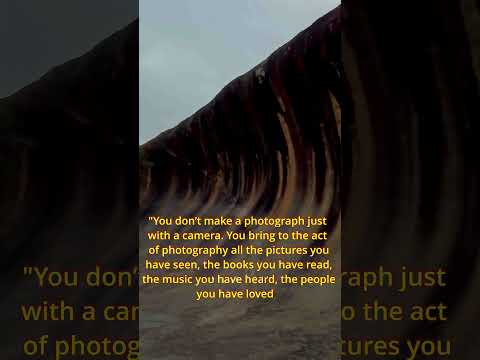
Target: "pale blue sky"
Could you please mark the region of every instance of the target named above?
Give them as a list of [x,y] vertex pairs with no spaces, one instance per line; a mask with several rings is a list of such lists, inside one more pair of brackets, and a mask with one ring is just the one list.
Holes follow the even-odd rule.
[[340,1],[331,0],[172,0],[168,2],[156,0],[140,0],[140,144],[150,139],[165,130],[174,126],[207,103],[229,82],[258,64],[276,49],[307,27],[324,14],[339,5]]

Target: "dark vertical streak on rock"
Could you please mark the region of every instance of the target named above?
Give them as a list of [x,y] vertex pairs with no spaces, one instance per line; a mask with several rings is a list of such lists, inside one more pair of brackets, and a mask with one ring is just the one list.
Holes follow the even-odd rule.
[[[454,338],[455,347],[453,359],[474,359],[478,357],[478,346],[469,340],[469,324],[479,319],[478,311],[473,308],[473,283],[479,281],[478,230],[474,224],[479,202],[478,192],[479,176],[478,147],[479,89],[475,70],[478,66],[478,10],[469,1],[425,1],[412,7],[404,3],[369,3],[348,0],[344,2],[343,45],[346,50],[343,58],[353,102],[352,175],[349,197],[344,205],[342,225],[342,267],[350,269],[363,269],[384,264],[397,269],[404,265],[413,270],[424,271],[441,267],[448,271],[448,287],[429,291],[413,291],[407,296],[409,304],[447,303],[449,308],[449,321],[442,323],[395,322],[387,328],[378,323],[368,329],[369,337]],[[361,295],[345,288],[341,298],[352,304],[360,304],[373,300],[367,295]],[[362,324],[343,322],[343,336],[363,337],[368,334],[358,334],[355,329],[362,328]],[[377,294],[386,302],[389,296]],[[472,14],[461,13],[468,7]],[[398,302],[402,299],[392,297],[391,301]]]

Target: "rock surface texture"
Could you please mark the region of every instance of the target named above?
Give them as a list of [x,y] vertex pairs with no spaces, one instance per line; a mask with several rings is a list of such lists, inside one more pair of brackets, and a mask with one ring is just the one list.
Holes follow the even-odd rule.
[[[341,153],[341,107],[348,101],[341,55],[340,10],[336,9],[323,17],[278,50],[255,68],[231,82],[208,104],[176,127],[161,134],[142,147],[143,157],[149,164],[142,169],[141,209],[144,215],[177,216],[226,216],[233,217],[254,216],[263,217],[324,216],[329,219],[329,246],[338,260],[339,256]],[[278,288],[274,302],[244,301],[218,301],[196,302],[192,287],[163,287],[141,285],[140,300],[142,307],[141,336],[144,355],[153,359],[164,353],[171,359],[336,359],[340,325],[340,288]],[[140,236],[140,264],[144,263],[147,244],[145,233],[151,228],[144,223]],[[225,241],[224,246],[233,246],[231,242]]]

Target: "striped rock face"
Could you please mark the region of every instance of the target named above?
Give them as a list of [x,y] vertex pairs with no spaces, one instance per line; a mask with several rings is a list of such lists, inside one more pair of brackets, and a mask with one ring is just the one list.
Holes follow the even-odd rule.
[[[310,226],[308,231],[315,232],[321,227],[316,218],[327,217],[329,235],[328,246],[335,264],[340,260],[339,237],[340,233],[341,109],[347,100],[346,85],[341,60],[340,13],[338,9],[322,18],[249,72],[231,82],[208,104],[176,127],[162,134],[141,147],[144,164],[141,170],[141,208],[144,216],[184,217],[285,218],[302,216],[314,218],[317,225]],[[141,286],[140,299],[142,307],[141,335],[143,352],[153,359],[158,354],[170,353],[172,358],[267,359],[301,358],[336,359],[339,334],[340,287],[309,289],[277,288],[275,299],[270,303],[254,301],[196,301],[194,287]],[[140,232],[140,264],[144,264],[149,244],[146,234],[153,228],[144,222]],[[218,231],[218,227],[175,226],[172,230],[181,233]],[[206,243],[201,246],[236,246],[226,236],[223,242]],[[231,290],[243,289],[246,285],[224,283],[223,288]],[[260,237],[271,227],[258,225],[255,233]],[[214,274],[227,277],[234,276],[234,272],[223,269]],[[227,259],[241,263],[246,257],[238,254]],[[222,227],[226,234],[239,227]],[[288,259],[302,259],[302,255],[289,255]],[[279,253],[270,259],[286,259]],[[292,231],[287,225],[278,230]],[[272,247],[268,241],[263,241],[264,247]],[[318,247],[311,241],[306,247]],[[198,256],[200,262],[210,257]]]
[[[91,337],[138,337],[139,324],[143,359],[337,359],[340,330],[343,338],[450,338],[455,340],[454,359],[478,360],[478,286],[480,278],[478,255],[479,172],[480,133],[478,5],[473,0],[425,2],[409,7],[404,3],[385,2],[374,6],[364,1],[349,1],[319,20],[249,72],[228,84],[211,102],[176,127],[138,148],[138,23],[112,36],[91,52],[60,67],[9,98],[0,100],[0,195],[0,231],[4,277],[0,302],[8,323],[18,321],[18,304],[58,298],[82,305],[95,299],[99,304],[138,304],[138,289],[40,289],[22,275],[24,266],[46,265],[58,271],[78,270],[80,277],[99,264],[122,271],[145,263],[149,216],[179,216],[283,218],[303,216],[328,219],[326,246],[337,271],[357,271],[378,269],[422,271],[446,270],[447,287],[417,289],[404,296],[393,296],[389,288],[362,292],[345,286],[297,289],[275,287],[276,299],[266,302],[196,302],[189,287],[140,286],[141,323],[73,322],[50,328],[40,322],[3,327],[4,359],[20,359],[17,346],[4,347],[49,331],[51,338],[74,333]],[[442,301],[449,309],[448,322],[432,323],[340,321],[340,303],[362,306],[376,297],[390,304],[429,304]],[[229,269],[218,272],[227,290],[241,289]],[[189,224],[174,228],[180,233],[195,233]],[[214,235],[219,229],[214,223],[200,231]],[[260,224],[256,232],[260,238],[271,228]],[[229,246],[221,241],[205,248],[216,252],[216,245]],[[308,249],[318,250],[323,248],[307,243]],[[239,256],[230,259],[243,264],[244,258]],[[224,231],[238,231],[233,224]],[[198,253],[199,260],[211,253]],[[290,231],[287,223],[280,229]],[[310,227],[314,233],[321,225]]]

